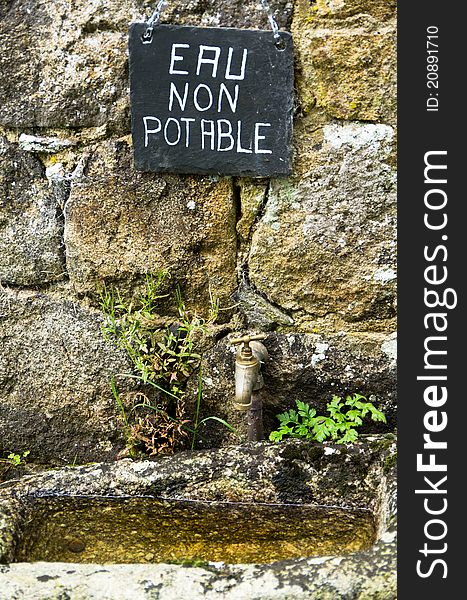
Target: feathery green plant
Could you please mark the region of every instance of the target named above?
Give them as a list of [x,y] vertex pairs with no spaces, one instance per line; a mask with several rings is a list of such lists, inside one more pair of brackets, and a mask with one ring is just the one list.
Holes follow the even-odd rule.
[[359,394],[354,394],[346,397],[344,402],[339,396],[333,396],[332,400],[327,405],[328,416],[317,415],[317,411],[306,403],[296,400],[297,410],[293,409],[277,415],[280,425],[278,429],[270,433],[269,440],[274,441],[279,441],[286,437],[301,438],[315,440],[319,442],[329,439],[334,440],[338,443],[354,442],[358,437],[357,428],[363,424],[363,419],[369,415],[373,421],[387,422],[385,415],[377,409],[363,396]]

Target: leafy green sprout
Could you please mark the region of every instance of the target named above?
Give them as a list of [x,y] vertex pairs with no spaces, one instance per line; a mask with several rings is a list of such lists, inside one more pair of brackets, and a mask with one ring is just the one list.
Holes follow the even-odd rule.
[[16,467],[23,465],[27,462],[26,459],[29,455],[31,450],[27,450],[22,453],[21,454],[12,452],[8,454],[7,459],[3,459],[3,461],[8,463],[13,466]]
[[359,394],[354,394],[346,397],[344,402],[339,396],[333,396],[332,400],[326,405],[329,416],[317,415],[317,411],[306,403],[296,400],[297,410],[291,409],[277,415],[280,424],[278,429],[270,433],[269,440],[276,442],[286,437],[308,439],[320,442],[330,439],[340,443],[352,443],[358,438],[357,428],[361,426],[365,417],[370,416],[373,421],[386,423],[386,416],[363,396]]

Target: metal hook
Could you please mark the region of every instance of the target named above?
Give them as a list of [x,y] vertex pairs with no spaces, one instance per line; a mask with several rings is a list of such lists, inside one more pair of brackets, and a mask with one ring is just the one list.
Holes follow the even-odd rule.
[[274,17],[273,11],[269,5],[268,0],[261,0],[261,5],[266,12],[268,16],[268,20],[270,24],[275,42],[275,44],[278,50],[284,50],[285,46],[285,41],[281,38],[278,25]]
[[141,38],[143,43],[147,44],[152,42],[154,27],[159,24],[162,10],[166,4],[166,0],[159,0],[155,10],[147,22],[147,27]]

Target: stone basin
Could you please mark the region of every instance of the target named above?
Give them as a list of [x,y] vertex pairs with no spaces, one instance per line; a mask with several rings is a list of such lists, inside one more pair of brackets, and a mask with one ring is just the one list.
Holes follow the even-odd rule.
[[0,494],[0,598],[117,600],[154,598],[297,599],[396,599],[396,524],[395,437],[390,435],[364,436],[357,443],[346,445],[293,440],[277,444],[262,442],[217,449],[183,453],[153,461],[136,462],[128,460],[51,470],[2,485]]

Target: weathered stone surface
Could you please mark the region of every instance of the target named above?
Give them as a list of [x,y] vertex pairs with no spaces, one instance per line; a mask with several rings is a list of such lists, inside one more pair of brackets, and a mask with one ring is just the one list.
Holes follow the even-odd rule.
[[395,237],[396,215],[395,172],[391,164],[393,129],[387,125],[330,123],[307,137],[302,137],[296,177],[272,181],[264,213],[253,235],[248,265],[250,280],[256,289],[275,305],[281,307],[292,317],[299,328],[310,331],[317,327],[321,330],[393,330],[395,314],[396,244]]
[[236,186],[235,190],[238,195],[240,213],[236,227],[238,243],[238,254],[239,264],[242,266],[247,257],[255,224],[261,214],[268,196],[269,184],[269,180],[264,179],[236,178]]
[[311,3],[306,0],[297,0],[292,28],[295,41],[297,56],[298,84],[301,108],[305,114],[314,106],[325,109],[328,115],[335,118],[374,121],[381,120],[394,123],[396,118],[396,39],[395,2],[373,2],[366,0],[330,2],[323,0]]
[[62,223],[59,216],[59,208],[52,190],[48,184],[42,165],[36,158],[20,150],[17,145],[0,136],[0,281],[5,284],[25,285],[44,284],[64,277],[64,262],[62,242]]
[[[108,130],[129,131],[129,115],[127,59],[127,29],[130,21],[142,21],[150,16],[152,7],[137,0],[78,0],[72,3],[62,0],[51,2],[44,0],[14,0],[0,5],[0,123],[9,127],[95,127],[105,125]],[[267,28],[267,17],[255,1],[192,1],[172,0],[164,11],[162,22],[189,23],[194,25],[258,27]],[[277,11],[280,25],[288,24],[291,14],[291,2],[279,0],[270,3]]]
[[255,328],[264,331],[270,331],[282,328],[292,328],[294,324],[294,320],[287,314],[272,304],[244,282],[241,282],[234,296],[234,298],[238,304],[239,310],[244,318],[245,324],[248,328]]
[[396,0],[316,0],[313,2],[307,2],[299,0],[295,3],[302,10],[309,5],[316,17],[334,17],[339,19],[361,15],[368,15],[375,19],[383,22],[395,16],[396,8],[397,4]]
[[146,461],[121,460],[111,463],[101,463],[51,470],[25,477],[18,483],[8,483],[0,490],[0,499],[8,495],[10,490],[15,490],[15,498],[26,494],[33,497],[39,492],[43,495],[154,496],[159,498],[210,501],[328,504],[341,507],[366,508],[376,513],[377,519],[384,519],[380,513],[382,477],[394,462],[386,459],[395,453],[395,435],[388,435],[363,436],[353,444],[318,443],[307,440],[290,439],[279,443],[253,442],[224,448],[181,452],[173,456]]
[[125,86],[126,45],[125,26],[130,17],[137,17],[137,7],[135,2],[75,2],[71,11],[69,3],[62,1],[52,3],[41,0],[26,2],[20,0],[3,5],[1,16],[0,48],[9,50],[1,53],[0,112],[0,122],[9,127],[27,127],[94,126],[124,118],[128,103],[122,98],[126,91]]
[[0,598],[5,600],[21,596],[43,600],[68,596],[70,600],[154,598],[154,589],[163,598],[220,598],[235,600],[246,598],[270,599],[363,600],[392,600],[396,598],[395,474],[394,470],[395,436],[374,436],[350,446],[319,444],[294,440],[279,444],[258,443],[212,451],[186,453],[152,462],[120,461],[111,465],[99,463],[91,466],[66,468],[25,479],[0,491],[0,560],[11,559],[14,551],[13,541],[20,533],[21,521],[27,514],[27,502],[35,497],[80,495],[119,496],[156,495],[161,498],[218,501],[301,503],[366,508],[376,517],[377,540],[367,551],[355,552],[345,556],[308,557],[260,565],[206,563],[202,568],[162,564],[146,565],[102,565],[51,563],[20,563],[0,566]]
[[111,345],[104,342],[100,330],[100,318],[98,314],[84,309],[69,301],[57,301],[41,293],[15,292],[3,289],[0,307],[0,453],[31,451],[28,460],[61,464],[75,460],[82,461],[110,458],[114,455],[119,441],[119,431],[116,424],[116,412],[109,381],[111,376],[128,370],[129,366],[125,357]]
[[27,152],[32,152],[52,154],[57,153],[66,148],[73,146],[75,142],[71,140],[64,139],[59,137],[48,136],[44,137],[25,134],[21,134],[19,137],[19,145],[21,149]]
[[131,150],[126,139],[101,145],[90,154],[82,175],[73,178],[70,196],[65,208],[65,237],[67,265],[71,283],[77,293],[95,293],[97,284],[105,280],[110,281],[124,290],[140,280],[144,273],[155,273],[161,269],[169,269],[175,281],[181,285],[184,298],[204,314],[210,308],[210,294],[219,299],[224,308],[231,304],[230,297],[236,286],[235,261],[236,257],[235,210],[231,180],[227,178],[207,177],[185,177],[136,173],[132,168]]
[[322,558],[303,560],[292,565],[284,564],[282,569],[265,566],[231,567],[222,568],[213,563],[208,569],[196,567],[179,567],[172,565],[81,565],[73,570],[67,563],[20,563],[7,566],[0,566],[1,600],[19,600],[24,591],[28,594],[28,600],[59,600],[65,596],[71,600],[153,600],[155,590],[166,600],[243,600],[251,597],[257,600],[396,600],[397,588],[395,575],[396,561],[392,544],[381,542],[375,550],[355,557]]
[[[278,427],[276,415],[287,409],[294,408],[296,399],[307,402],[322,414],[326,414],[326,405],[334,394],[344,396],[350,393],[360,393],[371,399],[376,406],[385,413],[388,421],[387,427],[370,421],[361,431],[380,431],[394,428],[396,423],[396,336],[375,333],[371,334],[285,334],[269,333],[264,343],[270,357],[262,369],[264,385],[260,393],[263,404],[263,417],[265,436]],[[205,354],[203,361],[203,398],[200,414],[203,418],[212,415],[221,417],[237,429],[240,435],[246,436],[246,414],[234,409],[235,381],[235,348],[226,337]],[[200,430],[199,447],[224,445],[229,439],[233,444],[237,438],[218,423],[209,421]],[[192,396],[197,392],[193,388]]]

